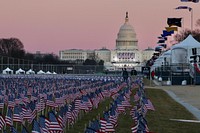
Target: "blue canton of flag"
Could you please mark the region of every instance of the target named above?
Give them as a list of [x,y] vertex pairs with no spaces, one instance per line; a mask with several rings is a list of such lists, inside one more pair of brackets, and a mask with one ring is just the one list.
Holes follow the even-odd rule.
[[23,126],[22,131],[22,133],[28,133],[27,129]]
[[50,111],[52,112],[49,112],[49,131],[53,131],[52,132],[54,131],[58,133],[63,131],[63,130],[60,126],[54,113],[55,112]]
[[46,116],[40,116],[39,119],[39,124],[42,129],[43,133],[48,133],[49,121],[44,117]]
[[34,118],[33,123],[33,127],[32,125],[33,129],[32,127],[32,133],[41,133],[39,124]]
[[8,107],[7,114],[5,118],[6,124],[10,126],[13,125],[13,113],[10,107]]
[[12,126],[10,128],[11,133],[18,133],[16,129]]

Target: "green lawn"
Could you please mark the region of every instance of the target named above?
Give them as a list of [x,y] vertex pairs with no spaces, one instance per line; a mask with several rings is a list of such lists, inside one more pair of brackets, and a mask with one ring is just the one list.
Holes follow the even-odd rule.
[[[147,114],[146,119],[148,123],[149,130],[152,132],[157,133],[200,133],[200,123],[193,123],[173,121],[169,120],[171,119],[181,119],[196,120],[194,116],[181,105],[175,101],[162,90],[156,89],[152,89],[146,88],[146,95],[152,102],[156,110],[154,111],[148,111]],[[126,115],[120,115],[118,121],[118,126],[116,129],[116,133],[125,133],[131,132],[130,129],[131,127],[134,123],[130,116],[128,110]],[[144,79],[144,81],[145,85],[149,86],[150,85],[150,81],[146,79]],[[154,85],[151,81],[151,85],[154,86]]]
[[171,119],[182,119],[195,120],[195,117],[182,106],[176,102],[166,94],[163,90],[153,89],[148,89],[147,87],[146,92],[147,96],[149,97],[153,104],[156,110],[157,111],[148,111],[147,116],[148,125],[151,132],[152,131],[158,133],[183,133],[200,133],[200,123],[190,123],[173,121],[169,120]]
[[80,118],[74,125],[72,129],[71,125],[69,129],[64,132],[69,133],[83,133],[85,128],[89,123],[89,121],[92,121],[94,119],[100,119],[96,117],[100,116],[98,115],[102,116],[103,115],[103,111],[109,110],[108,109],[110,104],[112,100],[111,99],[107,99],[101,103],[100,104],[98,108],[99,109],[94,109],[90,112],[82,114],[82,118]]

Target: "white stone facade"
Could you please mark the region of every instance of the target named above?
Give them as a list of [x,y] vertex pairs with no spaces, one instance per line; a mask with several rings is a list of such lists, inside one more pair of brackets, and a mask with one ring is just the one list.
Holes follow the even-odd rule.
[[108,64],[108,65],[110,69],[112,65],[115,70],[120,70],[124,67],[128,68],[132,68],[136,66],[140,66],[143,61],[149,60],[152,56],[154,52],[154,50],[149,48],[143,51],[138,50],[138,42],[134,28],[129,24],[128,20],[128,13],[126,13],[125,22],[120,28],[118,33],[117,35],[116,44],[116,48],[113,50],[109,50],[105,48],[104,48],[97,50],[77,50],[71,49],[73,50],[68,50],[60,51],[60,59],[63,60],[77,60],[77,59],[81,60],[85,60],[90,57],[94,56],[95,59],[104,61],[104,65]]
[[87,52],[84,50],[74,49],[70,49],[68,50],[64,50],[59,52],[59,56],[61,60],[72,61],[79,60],[83,60],[83,61],[87,59]]
[[95,55],[98,60],[103,60],[105,62],[110,62],[111,57],[110,59],[111,55],[111,51],[105,48],[101,48],[103,49],[95,50]]

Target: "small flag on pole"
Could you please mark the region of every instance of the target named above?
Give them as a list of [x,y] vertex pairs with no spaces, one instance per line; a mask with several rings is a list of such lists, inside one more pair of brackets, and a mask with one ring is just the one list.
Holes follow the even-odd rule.
[[165,27],[165,28],[167,32],[174,31],[178,31],[178,27]]
[[192,9],[193,8],[186,6],[180,6],[174,9],[188,9],[190,12]]
[[191,2],[198,3],[200,1],[198,0],[181,0],[181,2]]
[[167,20],[167,24],[170,26],[168,27],[175,26],[181,27],[181,22],[182,18],[168,18]]

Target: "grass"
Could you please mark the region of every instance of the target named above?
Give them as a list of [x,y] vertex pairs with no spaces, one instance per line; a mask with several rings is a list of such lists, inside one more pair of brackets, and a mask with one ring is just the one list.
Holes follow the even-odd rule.
[[182,106],[176,102],[170,97],[162,90],[154,89],[148,89],[147,87],[146,92],[147,96],[152,102],[156,110],[154,111],[148,111],[147,116],[146,116],[148,124],[150,131],[152,131],[158,133],[179,133],[177,132],[186,133],[199,133],[200,131],[200,123],[190,123],[173,121],[169,120],[171,119],[182,119],[195,120],[195,117],[188,111]]
[[[148,123],[149,130],[154,133],[200,133],[200,123],[190,123],[184,122],[172,121],[169,119],[181,119],[196,120],[194,116],[181,105],[175,101],[169,96],[163,90],[146,88],[146,95],[152,102],[156,110],[154,111],[148,111],[147,114],[146,119]],[[134,123],[130,116],[128,110],[126,115],[120,115],[118,121],[118,125],[116,129],[116,133],[129,133],[131,132],[130,128]],[[144,84],[149,87],[150,83],[148,79],[144,79]],[[151,82],[151,83],[153,86],[154,84]]]
[[94,109],[90,112],[84,114],[84,117],[83,117],[76,122],[73,127],[73,128],[71,127],[67,130],[65,131],[68,133],[83,133],[86,126],[87,125],[90,123],[88,122],[94,119],[98,119],[96,118],[100,115],[101,116],[103,115],[103,111],[106,111],[108,108],[112,100],[110,98],[108,99],[107,99],[101,103],[100,104],[98,108],[96,109]]
[[[132,118],[131,119],[130,110],[131,108],[127,110],[126,113],[127,114],[120,114],[118,118],[118,125],[115,131],[117,132],[115,133],[129,133],[131,132],[131,128],[134,124],[134,122]],[[133,89],[132,92],[130,99],[131,100],[129,101],[134,101],[134,98],[133,97],[136,91],[136,89]],[[132,107],[134,104],[135,103],[131,102]]]

